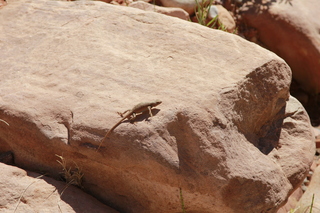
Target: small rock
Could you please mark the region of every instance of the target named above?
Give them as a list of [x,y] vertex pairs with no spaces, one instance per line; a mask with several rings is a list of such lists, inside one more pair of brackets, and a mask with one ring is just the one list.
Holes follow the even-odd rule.
[[[184,10],[190,14],[190,15],[195,13],[196,5],[196,4],[195,0],[160,0],[163,6],[168,7],[175,7],[184,9]],[[198,1],[201,2],[201,0]],[[204,1],[207,2],[209,1]]]
[[144,10],[145,11],[151,11],[163,14],[170,16],[179,18],[185,20],[189,20],[189,14],[184,10],[180,8],[164,7],[159,6],[150,4],[143,1],[139,1],[131,3],[128,6]]
[[218,9],[216,5],[212,5],[210,8],[209,12],[208,13],[208,17],[211,19],[215,18],[219,13],[218,14]]
[[208,17],[210,20],[214,18],[218,15],[218,18],[221,24],[225,27],[228,32],[234,32],[236,25],[234,20],[230,13],[222,6],[220,5],[212,5],[209,12]]

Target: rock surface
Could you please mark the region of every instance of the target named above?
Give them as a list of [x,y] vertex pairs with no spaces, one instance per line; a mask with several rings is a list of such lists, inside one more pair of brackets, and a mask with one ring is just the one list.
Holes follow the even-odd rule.
[[[0,122],[0,152],[13,151],[16,165],[32,170],[41,170],[55,176],[61,171],[55,154],[63,156],[69,162],[75,162],[84,172],[83,185],[88,192],[121,212],[181,212],[180,193],[181,188],[187,212],[215,212],[236,213],[276,212],[294,189],[298,187],[308,170],[313,159],[314,149],[313,133],[310,127],[308,116],[301,105],[293,98],[289,98],[289,87],[292,73],[285,62],[274,54],[237,36],[174,18],[127,7],[114,6],[99,2],[20,1],[16,0],[4,7],[0,14],[0,50],[2,54],[0,77],[0,118],[8,122],[10,126]],[[138,116],[135,125],[125,121],[111,134],[98,153],[97,148],[105,133],[120,119],[116,112],[121,112],[139,103],[160,98],[164,102],[152,111],[155,116],[146,121],[147,115]]]
[[0,212],[14,212],[18,213],[35,212],[55,212],[72,213],[79,212],[86,213],[84,212],[107,213],[115,213],[118,212],[102,204],[94,198],[81,190],[71,185],[67,187],[67,183],[60,182],[33,172],[28,172],[18,168],[1,163],[0,164],[0,169],[1,173],[0,178],[0,187],[1,191],[0,196]]
[[320,65],[319,61],[320,55],[320,21],[320,1],[316,0],[304,1],[297,0],[283,1],[275,1],[267,0],[265,1],[256,1],[256,4],[249,1],[241,8],[242,16],[247,28],[252,27],[256,29],[258,34],[258,42],[284,59],[289,65],[293,72],[293,76],[301,85],[306,91],[313,93],[320,93]]

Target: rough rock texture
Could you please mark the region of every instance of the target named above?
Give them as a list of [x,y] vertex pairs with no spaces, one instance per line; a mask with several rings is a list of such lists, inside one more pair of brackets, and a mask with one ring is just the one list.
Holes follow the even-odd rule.
[[139,1],[129,4],[129,6],[147,11],[151,11],[179,18],[185,20],[189,20],[189,15],[187,12],[180,8],[172,8],[162,7],[150,4],[146,2],[142,1]]
[[242,13],[242,17],[247,27],[252,27],[256,29],[258,34],[258,42],[281,57],[288,63],[292,70],[293,76],[302,86],[306,90],[313,93],[320,93],[320,29],[320,12],[320,1],[316,0],[304,1],[296,0],[284,1],[280,0],[274,1],[268,0],[263,3],[260,0],[253,4],[250,1],[241,8]]
[[0,169],[1,173],[0,178],[0,212],[14,212],[18,213],[35,212],[61,212],[66,213],[79,212],[86,213],[84,212],[109,213],[116,213],[116,211],[102,204],[94,198],[75,187],[71,185],[67,187],[67,183],[60,182],[33,172],[27,172],[19,168],[0,163]]
[[[296,100],[289,97],[291,71],[285,62],[274,54],[235,35],[211,29],[175,18],[132,8],[109,5],[102,2],[67,2],[34,0],[30,1],[13,1],[1,10],[0,17],[0,50],[2,54],[0,62],[0,118],[8,122],[10,126],[0,122],[0,152],[12,151],[17,166],[57,175],[60,170],[55,154],[61,155],[69,162],[74,162],[82,169],[84,176],[83,186],[91,194],[121,212],[181,212],[180,193],[181,188],[187,212],[211,212],[238,213],[275,212],[285,201],[291,192],[301,183],[313,159],[314,149],[313,135],[306,112]],[[109,137],[97,153],[97,148],[105,133],[120,119],[116,112],[128,109],[140,102],[148,101],[160,98],[164,102],[153,110],[154,117],[145,120],[147,115],[138,116],[135,125],[124,121]]]

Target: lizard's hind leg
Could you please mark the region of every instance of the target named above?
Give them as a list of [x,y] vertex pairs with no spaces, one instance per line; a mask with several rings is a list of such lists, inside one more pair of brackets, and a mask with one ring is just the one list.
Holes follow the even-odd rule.
[[118,112],[116,113],[118,114],[123,118],[125,114],[129,111],[131,110],[127,110],[123,112],[124,113]]

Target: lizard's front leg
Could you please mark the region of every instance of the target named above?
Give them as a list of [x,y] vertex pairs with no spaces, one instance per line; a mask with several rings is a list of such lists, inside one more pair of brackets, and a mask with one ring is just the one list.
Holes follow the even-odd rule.
[[148,107],[150,117],[153,117],[151,109],[153,107],[149,106]]
[[136,117],[136,113],[132,113],[132,114],[129,119],[131,123],[132,121],[133,123],[133,121]]

